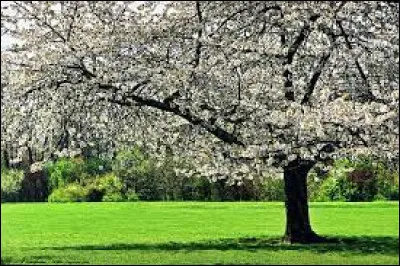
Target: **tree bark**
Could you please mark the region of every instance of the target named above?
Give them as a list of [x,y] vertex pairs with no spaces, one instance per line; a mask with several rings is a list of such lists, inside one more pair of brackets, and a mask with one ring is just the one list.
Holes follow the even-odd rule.
[[286,198],[285,202],[286,210],[286,229],[284,237],[284,241],[290,243],[310,243],[323,242],[324,239],[316,234],[311,227],[308,208],[307,191],[307,177],[308,173],[315,163],[311,161],[300,160],[296,160],[289,163],[284,169],[284,174],[285,192]]
[[9,154],[7,150],[3,150],[2,153],[2,159],[4,160],[1,162],[5,164],[3,165],[7,168],[11,167],[10,166],[10,158]]

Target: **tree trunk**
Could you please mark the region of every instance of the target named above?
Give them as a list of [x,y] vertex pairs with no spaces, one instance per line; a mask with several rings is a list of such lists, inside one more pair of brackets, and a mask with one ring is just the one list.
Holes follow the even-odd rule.
[[309,243],[322,242],[323,238],[319,236],[312,230],[309,217],[307,195],[307,175],[308,173],[315,163],[310,161],[296,160],[289,163],[289,165],[284,168],[284,177],[286,201],[285,200],[286,210],[286,230],[284,238],[284,242],[295,243]]
[[7,150],[3,150],[2,153],[2,165],[4,162],[4,166],[7,168],[11,167],[10,166],[10,161],[9,154]]

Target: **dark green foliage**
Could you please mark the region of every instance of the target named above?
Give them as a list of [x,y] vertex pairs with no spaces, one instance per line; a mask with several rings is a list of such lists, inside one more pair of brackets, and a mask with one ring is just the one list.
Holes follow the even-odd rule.
[[49,197],[48,180],[46,174],[42,171],[38,171],[33,173],[30,172],[26,173],[21,185],[21,189],[20,193],[21,201],[28,202],[42,202],[47,201],[48,195]]
[[139,201],[139,197],[134,191],[128,190],[129,191],[125,192],[124,197],[125,195],[125,201],[130,202],[135,202]]
[[20,191],[21,191],[23,179],[24,179],[24,172],[21,170],[8,169],[4,167],[4,169],[2,166],[1,171],[1,202],[16,202],[21,201]]
[[161,183],[163,182],[159,178],[160,173],[157,172],[157,168],[155,164],[143,150],[136,146],[132,149],[119,152],[116,157],[113,164],[113,172],[119,177],[123,184],[123,189],[126,191],[130,190],[136,192],[141,200],[163,200],[162,196],[163,192]]
[[278,179],[271,180],[268,178],[262,181],[259,177],[252,180],[243,180],[241,184],[236,183],[232,184],[228,184],[226,180],[219,180],[216,182],[212,182],[205,177],[196,175],[178,175],[175,170],[181,168],[190,170],[192,167],[190,163],[183,160],[179,161],[174,161],[172,157],[161,162],[157,162],[137,146],[132,149],[119,152],[114,161],[113,167],[113,171],[122,181],[126,190],[130,189],[136,192],[141,200],[150,201],[156,201],[160,200],[167,201],[238,201],[243,200],[247,201],[258,200],[284,200],[283,181]]
[[52,162],[48,163],[45,167],[47,174],[48,178],[49,190],[53,190],[56,189],[61,188],[71,183],[75,182],[79,182],[82,174],[84,172],[83,169],[84,162],[82,158],[78,157],[79,158],[59,158],[56,162]]
[[312,182],[313,187],[319,187],[311,193],[311,200],[320,201],[361,201],[384,200],[398,200],[398,172],[393,169],[388,165],[381,161],[374,160],[366,157],[360,157],[353,160],[346,158],[335,161],[333,168],[319,186]]
[[269,177],[268,179],[267,177],[263,183],[263,192],[264,200],[267,201],[283,201],[285,200],[284,187],[284,183],[283,179],[274,177]]
[[[112,160],[97,157],[85,158],[81,157],[69,158],[63,158],[47,164],[43,172],[21,174],[23,179],[19,181],[17,173],[3,167],[4,171],[4,179],[2,174],[2,201],[45,201],[50,193],[54,193],[49,200],[56,201],[135,201],[139,200],[148,201],[285,201],[283,180],[277,176],[260,177],[256,176],[251,180],[244,180],[232,184],[223,179],[213,182],[207,178],[196,174],[190,162],[183,160],[177,161],[172,157],[159,161],[137,146],[131,149],[122,151]],[[399,183],[398,170],[386,163],[365,157],[352,160],[347,158],[335,161],[332,170],[327,173],[317,167],[311,170],[308,177],[308,196],[311,201],[361,201],[384,200],[399,200]],[[182,174],[176,169],[185,169],[193,174]],[[79,184],[83,189],[76,189]]]
[[112,168],[112,164],[110,160],[101,158],[99,157],[89,157],[84,160],[84,165],[83,169],[84,173],[85,173],[90,176],[101,175],[105,173],[110,172]]
[[50,190],[63,187],[71,183],[75,182],[83,184],[89,179],[94,177],[94,176],[103,174],[111,170],[111,165],[110,161],[97,157],[86,158],[80,157],[76,157],[74,158],[61,158],[54,162],[47,163],[45,167],[45,171],[47,172],[49,187]]
[[375,199],[398,200],[399,200],[399,169],[392,169],[382,162],[378,162],[375,167],[374,172],[377,178],[377,193]]

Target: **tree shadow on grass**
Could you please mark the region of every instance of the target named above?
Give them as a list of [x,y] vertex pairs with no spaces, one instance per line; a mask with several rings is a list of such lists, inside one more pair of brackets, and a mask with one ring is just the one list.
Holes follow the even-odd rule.
[[1,259],[1,265],[20,265],[21,263],[26,264],[33,264],[31,263],[38,264],[63,264],[61,265],[69,264],[73,264],[73,265],[85,263],[90,263],[86,261],[71,260],[67,258],[47,255],[36,255],[34,256],[28,256],[24,257],[22,261],[18,260],[18,259],[15,261],[11,258],[6,257]]
[[207,250],[218,250],[222,251],[233,250],[242,250],[256,252],[261,250],[266,251],[281,251],[286,250],[309,251],[317,253],[323,253],[342,252],[356,254],[374,254],[379,253],[389,255],[399,255],[399,237],[372,237],[364,236],[362,237],[345,237],[329,238],[331,243],[311,244],[286,244],[282,243],[280,238],[262,237],[229,238],[196,242],[177,242],[155,243],[118,243],[106,245],[83,245],[77,246],[49,247],[43,248],[49,250],[137,250],[160,251],[184,251],[189,252]]

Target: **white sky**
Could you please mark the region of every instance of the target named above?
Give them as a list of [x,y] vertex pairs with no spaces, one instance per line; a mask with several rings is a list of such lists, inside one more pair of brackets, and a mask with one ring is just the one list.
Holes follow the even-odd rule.
[[1,51],[3,51],[8,48],[9,48],[11,44],[15,42],[15,39],[14,39],[7,35],[3,35],[2,37],[1,35]]
[[[16,40],[10,37],[12,36],[6,35],[2,35],[1,38],[1,51],[4,51],[5,49],[10,47],[15,41]],[[1,8],[2,8],[10,4],[10,1],[1,1]]]

